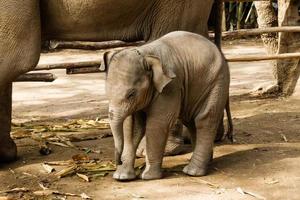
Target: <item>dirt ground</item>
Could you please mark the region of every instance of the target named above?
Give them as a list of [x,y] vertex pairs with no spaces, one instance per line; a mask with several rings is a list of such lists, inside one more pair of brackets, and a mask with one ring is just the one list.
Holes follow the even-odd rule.
[[[137,180],[130,182],[118,182],[112,179],[112,172],[104,177],[95,178],[90,182],[86,182],[77,176],[69,176],[59,179],[53,175],[46,173],[41,164],[47,161],[63,161],[72,159],[72,156],[83,152],[73,148],[50,145],[53,152],[47,156],[40,155],[38,142],[29,138],[15,139],[18,146],[19,158],[17,162],[0,166],[0,191],[23,187],[33,191],[42,190],[38,183],[44,182],[49,189],[78,194],[84,193],[96,200],[116,199],[120,200],[131,199],[162,199],[173,200],[177,199],[192,200],[237,200],[268,199],[277,200],[282,199],[293,200],[300,199],[300,172],[299,168],[300,158],[300,83],[298,83],[295,94],[291,98],[267,99],[256,98],[246,94],[254,89],[267,86],[273,83],[271,66],[268,61],[260,62],[230,63],[231,75],[231,103],[234,126],[235,144],[224,143],[215,145],[214,158],[207,176],[194,178],[184,175],[181,171],[183,167],[187,163],[192,153],[171,157],[164,158],[165,177],[161,180],[145,181]],[[107,101],[105,95],[105,74],[89,74],[66,76],[64,70],[55,70],[54,72],[59,78],[53,83],[15,83],[13,99],[13,119],[15,123],[48,124],[62,124],[71,120],[105,118],[107,114]],[[98,135],[94,140],[74,142],[76,145],[101,152],[87,154],[92,158],[97,158],[103,161],[113,160],[113,137],[99,137],[102,135],[107,134],[110,130],[84,130],[79,133],[85,135]],[[225,54],[261,54],[265,53],[263,48],[259,42],[241,40],[237,42],[227,42],[224,48]],[[83,60],[93,57],[98,53],[92,52],[65,51],[42,55],[41,62],[61,62],[71,59]],[[20,192],[7,195],[16,199],[65,199],[61,196],[37,197],[29,193]],[[77,134],[76,132],[70,133],[63,132],[58,134]],[[77,197],[68,197],[68,199],[81,199]],[[0,197],[8,194],[0,193]],[[140,158],[139,163],[144,161]]]

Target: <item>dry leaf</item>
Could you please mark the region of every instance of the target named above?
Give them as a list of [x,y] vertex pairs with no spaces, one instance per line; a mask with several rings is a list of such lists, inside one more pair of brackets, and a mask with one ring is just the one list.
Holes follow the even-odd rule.
[[264,197],[249,191],[244,191],[244,193],[254,197],[261,200],[266,200],[266,198]]
[[284,134],[281,134],[282,139],[286,142],[288,142],[288,140]]
[[83,174],[76,173],[76,175],[87,182],[91,182],[90,181],[89,177]]
[[48,142],[51,144],[64,147],[71,147],[69,145],[59,142]]
[[84,154],[77,154],[73,156],[72,155],[72,159],[75,161],[80,161],[78,162],[83,161],[90,161],[90,157],[89,159],[88,155]]
[[70,165],[74,162],[71,160],[67,160],[69,161],[59,161],[45,162],[44,163],[49,165],[62,166]]
[[47,189],[48,190],[34,191],[33,193],[34,195],[39,196],[48,196],[56,193],[59,192],[55,190],[51,190]]
[[55,169],[49,165],[45,164],[42,164],[42,166],[46,171],[46,172],[50,174],[51,173],[55,171]]
[[83,193],[80,195],[82,199],[93,199],[87,195],[88,194]]
[[78,167],[76,165],[72,165],[72,166],[66,168],[62,170],[57,173],[56,172],[56,177],[57,175],[60,179],[61,178],[68,175],[75,173],[75,169]]
[[25,188],[15,188],[13,189],[4,191],[0,191],[0,194],[7,193],[14,193],[17,192],[15,193],[20,192],[26,192],[31,191],[29,189]]
[[235,189],[240,193],[240,194],[245,195],[245,192],[239,187]]
[[266,198],[252,192],[243,190],[243,189],[239,187],[236,189],[240,194],[244,195],[247,194],[258,199],[262,200],[266,200]]
[[15,200],[13,198],[9,197],[0,197],[0,200]]
[[46,187],[43,182],[40,182],[38,183],[40,187],[44,190],[48,190],[49,188]]

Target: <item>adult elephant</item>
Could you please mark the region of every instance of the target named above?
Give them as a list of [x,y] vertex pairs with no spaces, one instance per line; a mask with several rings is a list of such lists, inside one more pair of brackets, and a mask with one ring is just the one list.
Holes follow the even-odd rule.
[[169,32],[177,30],[184,30],[208,36],[207,23],[211,9],[213,4],[213,0],[133,0],[39,0],[10,0],[0,2],[0,162],[6,162],[14,160],[17,154],[16,145],[10,137],[11,123],[12,87],[12,83],[18,76],[31,70],[37,65],[40,55],[42,41],[53,39],[64,40],[79,40],[96,41],[115,40],[134,41],[143,40],[147,41],[155,39]]

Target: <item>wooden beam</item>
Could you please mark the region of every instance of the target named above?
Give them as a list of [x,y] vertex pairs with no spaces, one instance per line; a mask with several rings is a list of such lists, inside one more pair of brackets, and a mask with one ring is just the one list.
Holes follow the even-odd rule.
[[93,73],[99,73],[105,71],[103,70],[102,70],[98,67],[100,66],[87,66],[85,67],[75,67],[67,68],[66,70],[66,74],[70,75],[74,74],[78,74]]
[[135,46],[139,46],[145,43],[144,41],[128,42],[121,41],[117,40],[107,41],[100,42],[80,41],[64,41],[50,40],[49,45],[49,49],[76,49],[93,50],[97,50],[114,48],[121,47]]
[[54,74],[50,73],[28,73],[26,74],[21,75],[13,82],[53,82],[57,78]]
[[256,35],[267,33],[287,32],[300,32],[300,26],[285,26],[281,27],[273,27],[265,28],[247,29],[243,29],[232,31],[223,32],[222,34],[222,38],[231,37],[243,36]]
[[283,59],[300,59],[300,53],[286,53],[282,54],[260,55],[238,55],[226,56],[226,60],[229,62],[241,62],[258,61],[268,60]]
[[101,66],[101,59],[97,60],[86,61],[78,62],[72,62],[64,63],[46,64],[40,64],[33,70],[45,70],[62,69],[74,68],[89,67],[93,67],[98,66],[99,69]]

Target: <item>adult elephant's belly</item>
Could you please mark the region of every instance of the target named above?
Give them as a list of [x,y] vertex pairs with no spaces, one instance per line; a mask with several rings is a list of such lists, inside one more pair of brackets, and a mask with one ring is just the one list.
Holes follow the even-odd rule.
[[99,41],[117,39],[128,40],[136,40],[143,39],[141,34],[137,31],[140,21],[143,20],[143,14],[154,0],[142,0],[144,1],[136,0],[86,0],[41,0],[42,32],[45,39],[79,40]]

